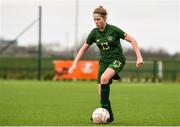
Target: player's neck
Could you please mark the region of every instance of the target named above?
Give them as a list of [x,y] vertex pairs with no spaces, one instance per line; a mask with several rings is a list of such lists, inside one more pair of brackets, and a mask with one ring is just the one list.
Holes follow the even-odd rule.
[[99,28],[99,29],[102,33],[105,29],[107,24],[106,22],[102,28]]

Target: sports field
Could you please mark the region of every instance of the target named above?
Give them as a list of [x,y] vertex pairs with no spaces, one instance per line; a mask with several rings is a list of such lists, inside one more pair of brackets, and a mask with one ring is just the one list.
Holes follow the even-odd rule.
[[[93,124],[90,120],[90,116],[94,109],[100,107],[99,100],[97,93],[97,89],[96,82],[84,81],[16,81],[0,81],[0,125],[27,125],[31,126],[36,125],[46,125],[50,126],[57,125],[55,126],[66,125],[91,125],[93,126],[98,124]],[[118,125],[123,126],[130,125],[139,126],[137,125],[150,126],[165,125],[169,126],[176,125],[180,125],[180,83],[135,83],[128,83],[114,82],[111,88],[111,101],[115,117],[115,121],[109,125]]]

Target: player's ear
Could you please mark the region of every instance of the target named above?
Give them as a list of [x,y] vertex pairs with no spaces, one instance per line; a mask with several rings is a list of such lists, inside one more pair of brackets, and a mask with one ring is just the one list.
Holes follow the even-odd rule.
[[104,16],[103,18],[106,23],[107,20],[107,16]]

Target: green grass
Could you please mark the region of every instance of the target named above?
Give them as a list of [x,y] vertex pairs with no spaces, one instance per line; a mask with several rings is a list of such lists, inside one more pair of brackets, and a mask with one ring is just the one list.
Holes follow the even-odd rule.
[[[95,125],[90,120],[90,116],[94,109],[100,107],[99,100],[97,93],[97,89],[96,82],[78,81],[79,82],[61,81],[58,82],[48,81],[0,81],[0,125],[17,125],[22,126],[27,125],[31,126],[36,125],[46,125],[50,126],[57,125]],[[132,125],[136,126],[140,125],[147,126],[152,125],[150,126],[166,125],[170,126],[175,125],[180,125],[180,84],[176,83],[158,83],[154,84],[150,83],[125,83],[115,82],[111,87],[111,101],[115,117],[115,121],[111,124],[107,125],[122,125],[120,126]]]

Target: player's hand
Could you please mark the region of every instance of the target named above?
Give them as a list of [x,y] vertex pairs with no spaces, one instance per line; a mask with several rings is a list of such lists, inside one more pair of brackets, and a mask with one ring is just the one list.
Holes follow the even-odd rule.
[[136,67],[139,69],[143,64],[143,60],[144,59],[140,58],[138,60],[137,58]]
[[73,64],[69,69],[68,72],[69,74],[73,73],[73,72],[77,67],[77,66]]

